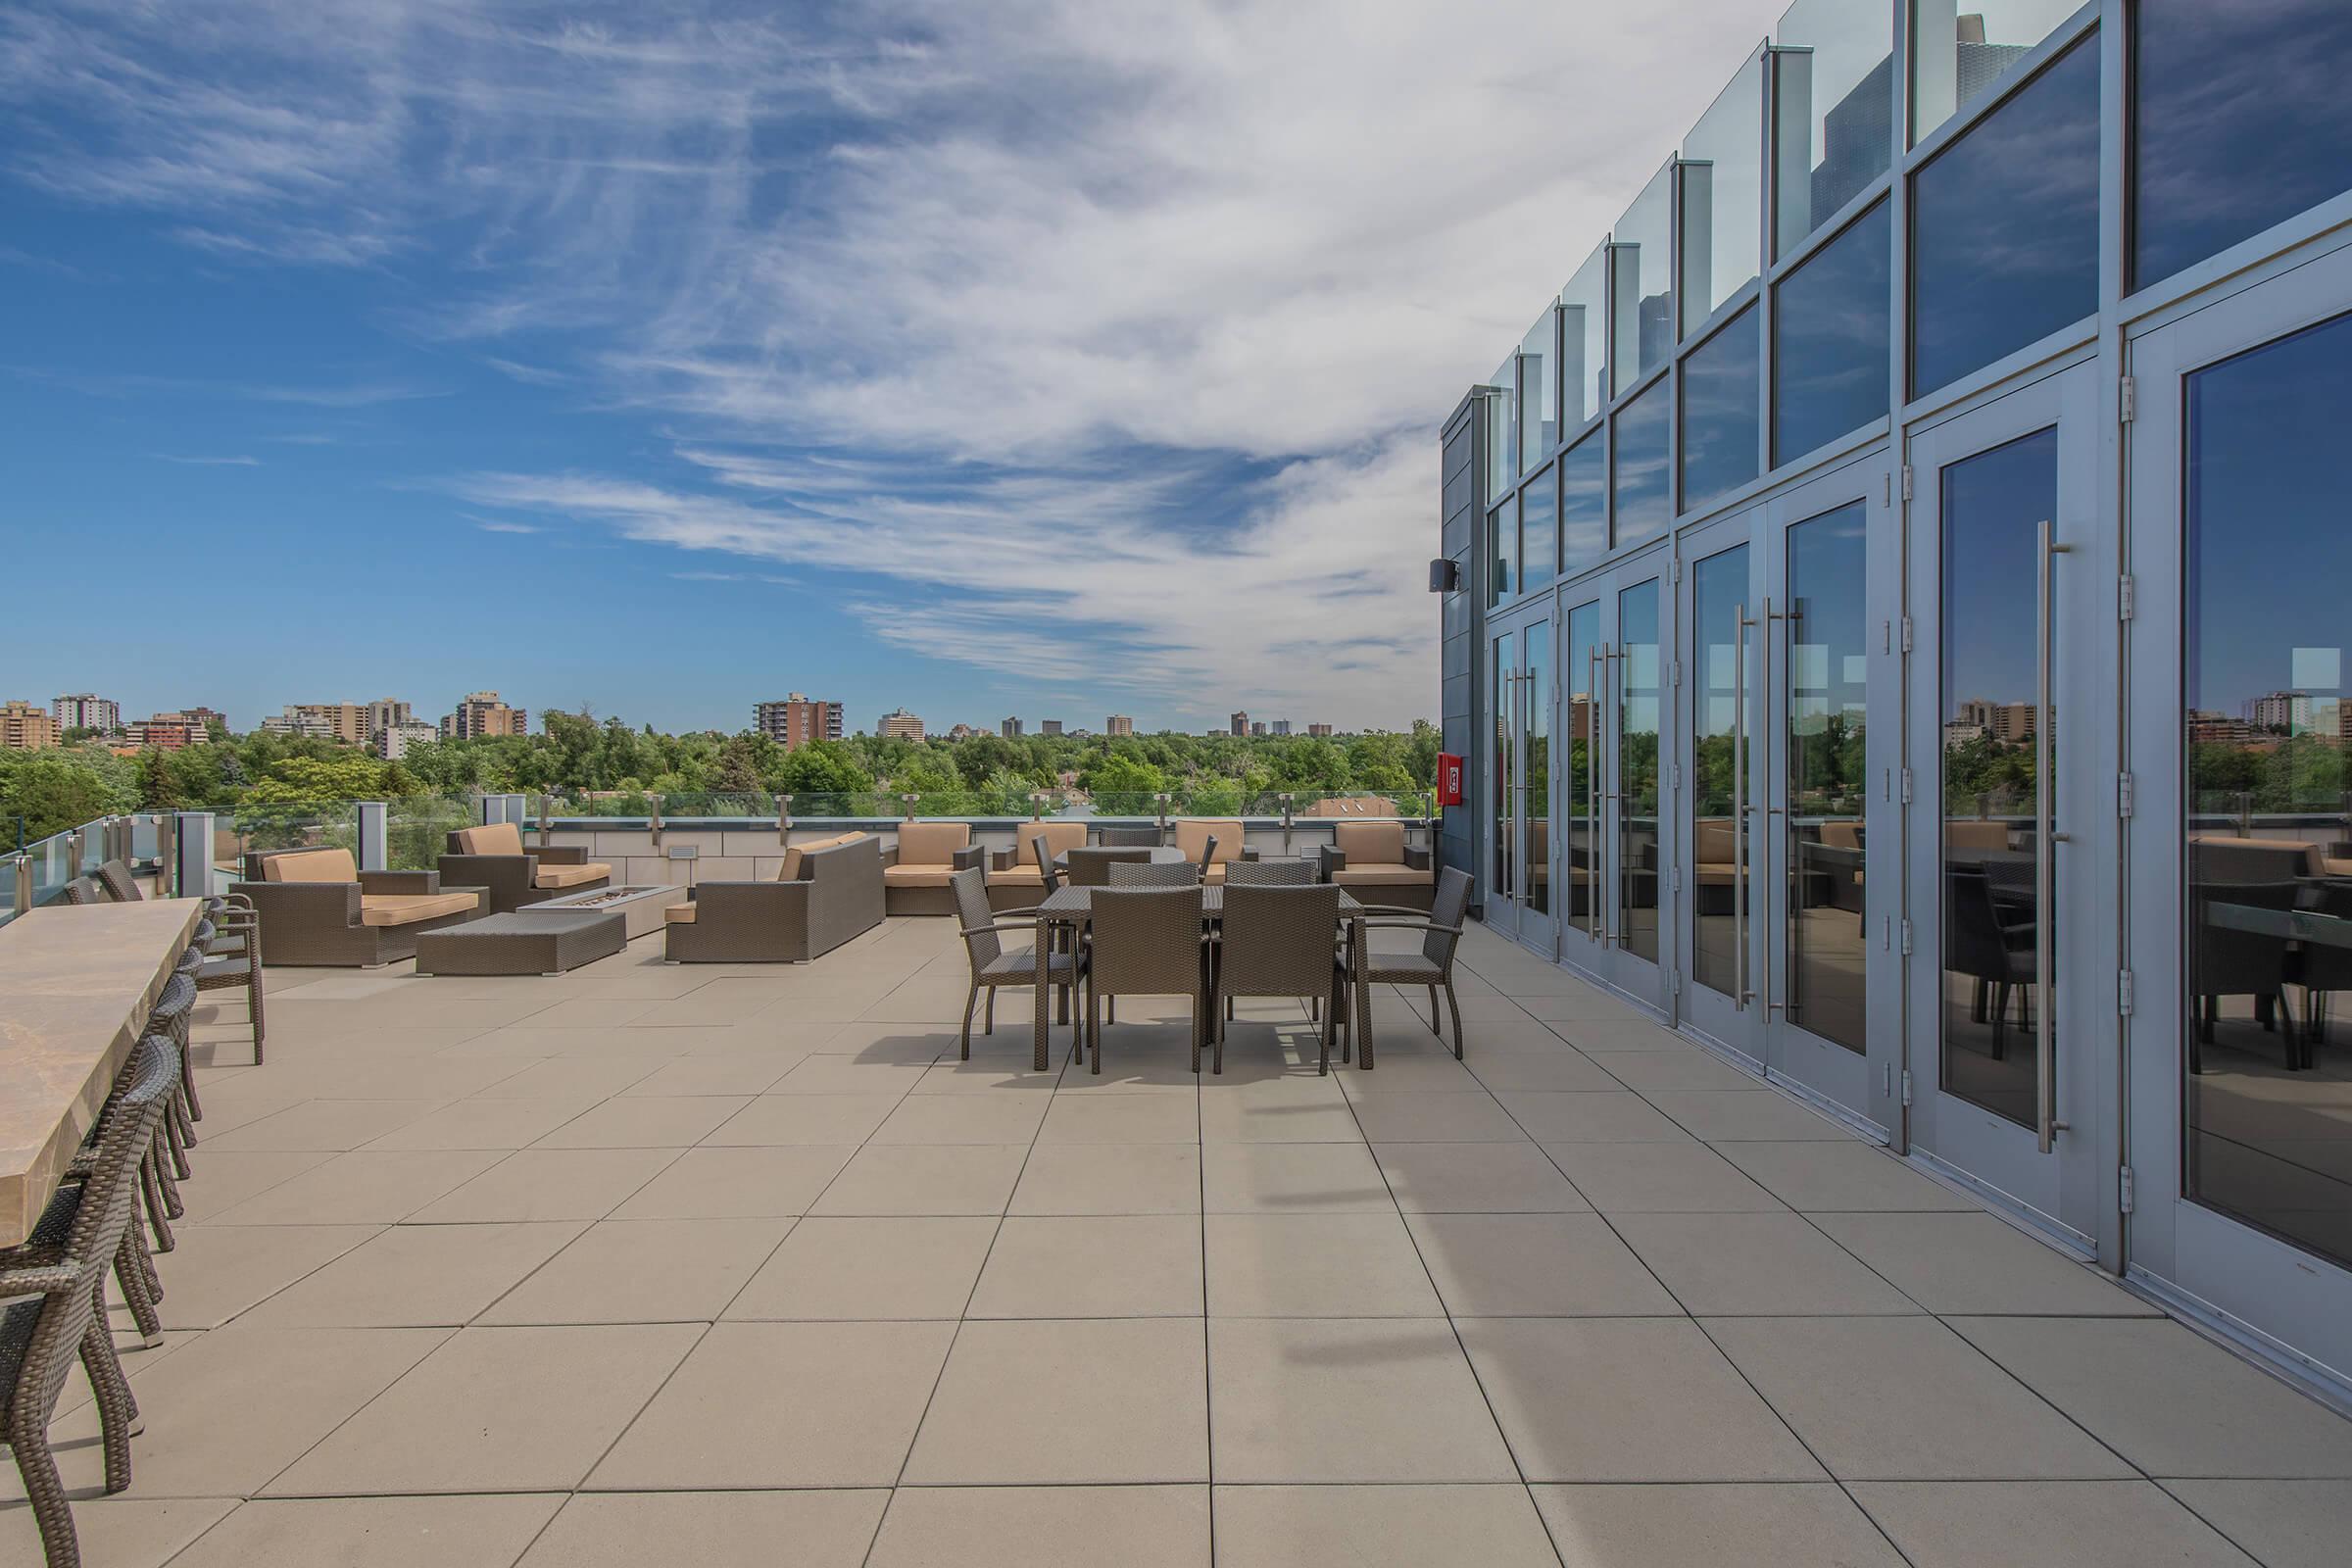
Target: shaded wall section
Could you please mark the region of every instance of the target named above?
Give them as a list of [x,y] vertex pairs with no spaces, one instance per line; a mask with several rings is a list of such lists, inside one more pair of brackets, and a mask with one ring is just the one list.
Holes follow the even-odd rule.
[[[1446,423],[1441,441],[1441,554],[1457,563],[1460,590],[1441,596],[1441,715],[1445,750],[1465,758],[1465,805],[1444,809],[1437,841],[1439,864],[1456,866],[1475,878],[1478,859],[1477,812],[1488,760],[1474,719],[1480,706],[1478,650],[1483,641],[1485,592],[1483,556],[1477,546],[1485,479],[1480,470],[1487,445],[1484,427],[1493,405],[1482,389],[1471,392]],[[1483,887],[1474,888],[1473,908],[1483,906]]]

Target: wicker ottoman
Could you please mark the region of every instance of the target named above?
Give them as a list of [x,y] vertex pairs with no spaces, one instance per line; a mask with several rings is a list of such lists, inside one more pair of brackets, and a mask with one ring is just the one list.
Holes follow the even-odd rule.
[[419,935],[416,942],[416,972],[421,974],[466,975],[522,975],[562,973],[624,950],[627,924],[620,913],[584,911],[577,913],[505,913]]

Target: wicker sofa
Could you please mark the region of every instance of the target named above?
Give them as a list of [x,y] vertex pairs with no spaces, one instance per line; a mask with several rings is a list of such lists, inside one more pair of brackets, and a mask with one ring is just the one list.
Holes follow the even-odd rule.
[[485,888],[446,885],[436,871],[360,871],[349,852],[338,848],[249,853],[245,860],[245,879],[228,890],[250,900],[269,934],[265,966],[377,966],[414,956],[417,935],[479,917],[488,911]]
[[984,867],[985,849],[970,843],[970,829],[967,823],[906,821],[900,826],[896,842],[882,853],[888,913],[895,915],[951,915],[956,911],[950,876],[957,869]]
[[696,888],[694,902],[670,906],[665,912],[665,962],[807,962],[882,923],[885,915],[885,888],[880,841],[859,832],[830,840],[788,849],[777,880],[705,881]]
[[1044,870],[1037,861],[1034,843],[1040,836],[1046,840],[1049,859],[1087,845],[1089,830],[1085,820],[1064,819],[1052,821],[1034,820],[1019,823],[1015,830],[1015,848],[991,855],[986,877],[986,895],[993,910],[1032,907],[1045,897]]
[[1429,850],[1408,845],[1401,821],[1360,821],[1335,823],[1333,845],[1319,849],[1321,879],[1344,886],[1364,903],[1430,910],[1436,880]]
[[446,852],[437,861],[443,881],[452,885],[480,886],[489,890],[491,911],[502,913],[553,897],[591,891],[609,885],[611,865],[588,860],[585,848],[543,844],[526,852],[517,824],[500,823],[449,832]]

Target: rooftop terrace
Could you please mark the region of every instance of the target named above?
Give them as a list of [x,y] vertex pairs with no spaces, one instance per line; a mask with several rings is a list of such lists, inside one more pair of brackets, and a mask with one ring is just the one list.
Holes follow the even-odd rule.
[[[1031,1071],[1024,994],[1007,990],[968,1064],[956,1058],[967,965],[950,920],[894,918],[808,966],[663,966],[657,936],[564,977],[485,979],[271,969],[269,1062],[254,1068],[235,993],[206,996],[194,1049],[205,1114],[154,1348],[117,1323],[145,1420],[129,1493],[100,1498],[96,1417],[77,1374],[53,1428],[93,1568],[365,1564],[1057,1565],[1895,1563],[2334,1563],[2352,1516],[2352,1426],[1949,1190],[1529,955],[1474,929],[1464,952],[1468,1060],[1456,1064],[1408,995],[1380,995],[1378,1068],[1314,1072],[1314,1029],[1298,1004],[1244,1004],[1221,1080],[1187,1070],[1182,1014],[1131,1002],[1106,1033],[1104,1071]],[[0,1466],[0,1561],[35,1562],[39,1545],[13,1468]]]

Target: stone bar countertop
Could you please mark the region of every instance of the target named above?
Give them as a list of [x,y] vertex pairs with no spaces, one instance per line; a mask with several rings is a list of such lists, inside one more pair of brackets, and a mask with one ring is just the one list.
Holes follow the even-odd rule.
[[48,906],[31,909],[0,929],[0,1247],[19,1245],[27,1237],[103,1104],[146,1016],[185,949],[199,917],[202,901],[185,899],[116,905]]

